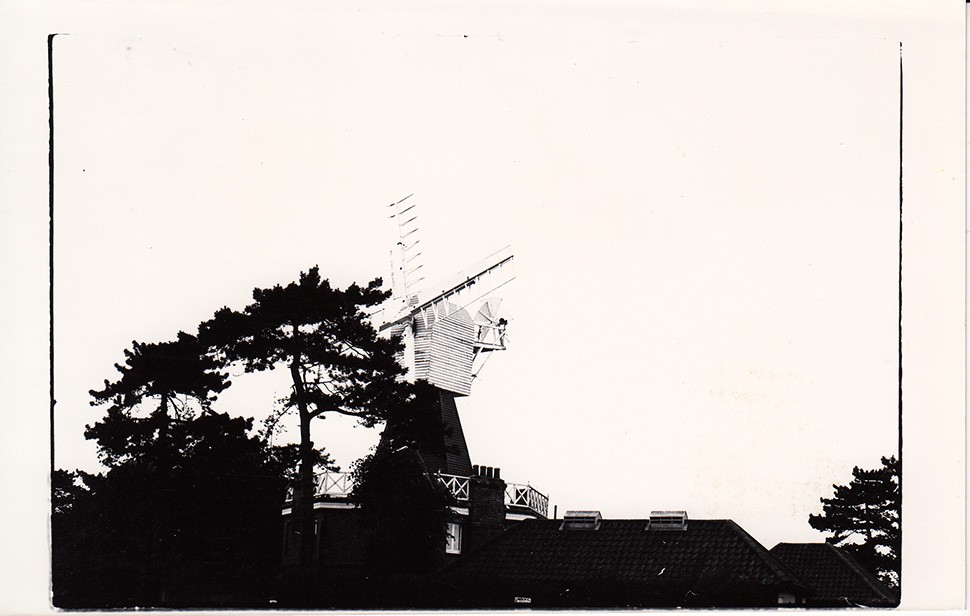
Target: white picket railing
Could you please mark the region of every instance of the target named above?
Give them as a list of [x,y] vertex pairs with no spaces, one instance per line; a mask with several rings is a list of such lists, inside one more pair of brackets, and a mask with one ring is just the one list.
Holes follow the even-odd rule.
[[548,517],[549,497],[539,492],[529,485],[515,484],[510,484],[506,485],[505,500],[507,506],[514,506],[525,507],[538,514],[544,517]]
[[[345,498],[349,496],[353,488],[353,483],[351,473],[326,471],[315,476],[315,488],[314,493],[316,497],[325,496],[332,497]],[[293,500],[294,490],[291,486],[287,491],[285,499],[287,503]]]
[[450,491],[457,501],[468,501],[470,497],[470,478],[454,475],[442,474],[438,473],[438,478]]
[[348,497],[353,489],[353,482],[351,473],[345,472],[332,472],[328,471],[317,476],[315,496]]
[[[543,517],[548,517],[549,498],[528,484],[516,484],[508,483],[505,489],[505,504],[509,507],[523,507]],[[346,498],[351,494],[354,486],[351,472],[335,472],[327,471],[316,476],[315,497]],[[470,498],[470,477],[446,474],[436,474],[437,477],[452,494],[460,504],[467,505]],[[292,489],[287,495],[287,501],[292,500]]]

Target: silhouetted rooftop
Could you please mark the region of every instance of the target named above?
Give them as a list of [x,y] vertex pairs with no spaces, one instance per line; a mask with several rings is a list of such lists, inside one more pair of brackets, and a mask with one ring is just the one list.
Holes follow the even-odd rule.
[[[685,530],[647,530],[647,520],[603,520],[595,530],[563,528],[563,520],[524,521],[466,555],[445,572],[445,577],[469,589],[473,582],[483,586],[508,588],[512,591],[537,593],[539,588],[554,600],[579,588],[593,599],[576,601],[576,605],[596,605],[607,603],[610,595],[628,597],[622,604],[641,605],[772,605],[778,603],[779,593],[791,593],[803,596],[808,589],[765,548],[731,520],[688,520]],[[501,605],[504,601],[493,592],[490,603]]]
[[853,605],[880,606],[895,606],[898,602],[895,592],[880,581],[863,567],[851,556],[842,550],[828,543],[780,543],[769,551],[813,590],[812,601],[819,604],[848,606]]

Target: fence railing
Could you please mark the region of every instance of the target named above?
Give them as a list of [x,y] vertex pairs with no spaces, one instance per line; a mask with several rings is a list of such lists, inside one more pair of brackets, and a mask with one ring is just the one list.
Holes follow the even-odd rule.
[[[548,517],[549,498],[528,484],[517,484],[507,483],[505,491],[505,504],[509,507],[523,507],[543,517]],[[347,498],[351,493],[354,486],[351,473],[327,471],[316,476],[315,497]],[[460,503],[467,504],[470,499],[470,477],[445,474],[437,474],[436,476]],[[287,501],[292,500],[292,489],[287,495]]]
[[506,485],[505,500],[507,506],[517,506],[527,508],[543,517],[548,517],[549,498],[529,485],[515,484],[509,484]]
[[457,501],[468,501],[470,497],[470,478],[454,475],[442,474],[438,473],[437,477],[450,491]]
[[328,472],[317,475],[316,482],[315,496],[348,497],[352,491],[354,486],[351,473],[345,472]]
[[[314,493],[315,497],[325,496],[330,497],[345,498],[349,496],[353,489],[353,482],[351,473],[341,472],[326,471],[315,476],[315,486]],[[293,499],[294,491],[291,486],[287,491],[285,500],[288,502]]]

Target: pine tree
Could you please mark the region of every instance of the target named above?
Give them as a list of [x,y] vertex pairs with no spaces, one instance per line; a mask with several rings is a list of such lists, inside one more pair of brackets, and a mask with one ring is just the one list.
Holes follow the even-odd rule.
[[[209,411],[216,396],[230,385],[226,374],[219,371],[219,364],[211,358],[195,336],[179,332],[176,340],[158,343],[141,343],[133,340],[131,350],[125,349],[125,365],[114,365],[121,376],[114,383],[105,379],[103,390],[90,390],[92,407],[109,403],[106,416],[102,420],[86,428],[85,437],[98,441],[100,461],[110,467],[139,456],[150,455],[151,445],[164,440],[172,422],[190,419],[200,411]],[[145,410],[144,403],[157,400],[157,408]]]
[[363,287],[353,284],[343,290],[332,287],[315,267],[301,274],[298,282],[253,291],[254,302],[241,311],[224,308],[200,326],[200,338],[227,363],[238,362],[249,372],[283,368],[289,372],[292,385],[284,410],[296,410],[299,416],[300,438],[300,470],[294,513],[299,530],[300,564],[305,567],[313,563],[313,506],[315,453],[310,430],[312,420],[330,412],[356,417],[368,428],[383,419],[388,411],[403,404],[410,395],[407,383],[400,380],[403,370],[394,356],[401,349],[399,340],[379,337],[363,309],[376,306],[390,295],[380,290],[381,280],[377,279]]
[[881,459],[882,467],[868,470],[857,467],[853,468],[853,478],[849,485],[834,485],[834,497],[820,499],[823,506],[822,515],[809,515],[809,524],[817,530],[830,533],[826,541],[850,553],[864,566],[879,577],[886,584],[893,587],[898,586],[899,572],[900,531],[899,526],[900,502],[899,464],[895,456]]
[[285,488],[285,456],[272,451],[262,439],[250,435],[252,420],[215,413],[210,407],[217,394],[229,386],[226,376],[195,337],[181,332],[175,341],[147,344],[134,341],[123,365],[115,365],[121,376],[98,391],[91,391],[93,405],[108,405],[106,416],[85,430],[86,437],[97,441],[99,456],[107,471],[102,474],[54,472],[52,489],[52,573],[55,604],[60,607],[103,608],[175,606],[228,606],[264,598],[278,569],[280,526],[279,514]]

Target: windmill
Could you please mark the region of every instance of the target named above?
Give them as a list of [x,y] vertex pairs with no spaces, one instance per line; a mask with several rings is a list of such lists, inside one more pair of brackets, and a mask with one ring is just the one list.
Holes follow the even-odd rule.
[[454,398],[470,394],[473,381],[490,353],[506,349],[506,320],[498,313],[502,299],[490,295],[514,279],[511,269],[513,257],[510,247],[505,247],[446,279],[417,291],[417,285],[425,279],[415,276],[422,266],[416,233],[418,229],[414,204],[406,204],[411,195],[389,206],[395,210],[390,216],[397,224],[397,242],[392,253],[392,297],[374,317],[379,330],[401,336],[404,346],[400,360],[407,370],[408,381],[425,380],[437,388],[437,401],[443,422],[448,429],[444,445],[438,452],[421,452],[430,471],[466,476],[473,471]]

